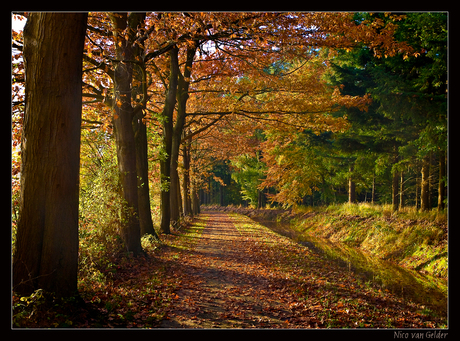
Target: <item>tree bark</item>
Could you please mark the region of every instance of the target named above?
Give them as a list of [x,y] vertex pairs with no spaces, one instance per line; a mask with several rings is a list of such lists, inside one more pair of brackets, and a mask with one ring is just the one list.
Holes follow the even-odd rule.
[[419,203],[419,194],[418,196],[419,191],[419,187],[418,166],[416,166],[415,173],[416,174],[415,179],[415,207],[418,211]]
[[432,198],[433,180],[433,154],[431,151],[429,154],[429,167],[428,186],[429,186],[428,193],[428,206],[430,210],[433,207]]
[[[147,132],[147,127],[143,119],[145,117],[143,110],[139,110],[132,123],[135,137],[138,198],[139,219],[140,227],[140,235],[150,234],[159,239],[158,235],[154,229],[153,224],[150,206],[149,179],[148,178],[148,155]],[[135,69],[134,77],[141,86],[133,89],[137,94],[142,95],[140,104],[144,109],[148,99],[147,92],[148,87],[145,66],[143,63],[137,63]],[[138,25],[145,21],[146,13],[131,13],[128,22],[132,30],[137,30]],[[136,60],[140,61],[144,59],[144,44],[143,41],[141,43],[137,42],[133,47],[133,54]]]
[[[356,187],[351,175],[350,174],[349,181],[349,191],[348,189],[349,197],[349,203],[355,203],[356,201]],[[351,174],[352,173],[354,169],[354,166],[350,166],[349,170]]]
[[422,211],[426,211],[430,209],[429,202],[429,169],[429,164],[430,156],[428,155],[423,158],[422,162],[421,177],[422,175],[421,184],[421,209]]
[[400,175],[400,181],[399,198],[399,209],[401,210],[405,206],[404,203],[404,171],[401,170]]
[[21,295],[27,295],[39,288],[52,292],[59,296],[73,296],[77,291],[78,241],[79,168],[81,112],[82,102],[82,58],[86,27],[87,13],[30,13],[24,31],[25,85],[26,102],[22,144],[21,195],[20,213],[13,263],[13,290]]
[[257,190],[258,194],[258,198],[257,209],[261,209],[265,207],[266,202],[265,198],[266,199],[265,193],[261,190]]
[[445,207],[444,199],[446,195],[446,185],[444,179],[446,171],[446,155],[445,151],[440,151],[439,156],[439,170],[438,191],[438,211],[442,211]]
[[374,205],[375,203],[375,169],[374,171],[372,181],[372,187],[371,204]]
[[196,186],[193,186],[192,189],[192,205],[193,215],[197,215],[200,214],[200,200],[198,192],[196,189]]
[[398,211],[399,203],[399,198],[398,193],[399,195],[398,188],[398,173],[397,171],[393,171],[392,176],[392,211],[394,212]]
[[149,234],[153,235],[155,238],[160,239],[154,229],[153,224],[150,207],[149,181],[148,176],[147,129],[146,125],[142,120],[142,115],[140,115],[133,121],[133,125],[135,133],[136,155],[136,161],[138,185],[138,203],[139,211],[140,235]]
[[160,194],[161,206],[161,220],[160,231],[166,234],[170,234],[170,213],[171,215],[170,207],[171,161],[172,140],[173,130],[173,113],[176,102],[176,98],[178,83],[178,75],[179,71],[178,64],[178,48],[174,47],[169,51],[170,63],[170,68],[169,83],[167,91],[166,100],[162,115],[163,117],[163,156],[160,162],[161,182],[161,190]]
[[184,212],[184,216],[193,215],[191,197],[190,166],[190,157],[191,137],[187,141],[182,144],[183,148],[182,147],[184,164],[183,189],[183,198],[184,202],[183,206]]
[[[178,160],[180,147],[186,116],[186,104],[189,97],[188,91],[193,61],[196,52],[197,46],[195,43],[192,47],[188,47],[187,49],[185,66],[183,75],[178,71],[177,106],[177,113],[176,120],[173,131],[171,153],[171,221],[173,225],[177,224],[180,218],[180,185],[178,171]],[[177,69],[179,70],[179,66],[177,64]]]
[[[135,256],[141,253],[142,249],[140,241],[140,231],[137,182],[136,148],[134,132],[132,124],[135,113],[131,103],[132,95],[133,64],[127,61],[133,60],[132,37],[134,32],[130,32],[127,40],[124,35],[118,33],[124,31],[128,26],[128,17],[127,13],[116,13],[111,15],[111,19],[114,26],[114,34],[116,46],[116,56],[118,61],[116,64],[114,72],[114,99],[113,103],[114,119],[114,129],[116,141],[119,174],[124,202],[121,214],[122,236],[127,252],[132,252]],[[132,21],[133,27],[138,27]]]

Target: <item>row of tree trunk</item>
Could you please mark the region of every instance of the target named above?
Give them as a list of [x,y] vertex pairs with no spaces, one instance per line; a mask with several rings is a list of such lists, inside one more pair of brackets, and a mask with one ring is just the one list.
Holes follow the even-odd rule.
[[[429,152],[422,160],[421,166],[420,197],[420,209],[423,211],[429,211],[432,207],[431,196],[432,160],[433,154]],[[394,171],[392,177],[392,209],[394,212],[400,210],[405,206],[404,201],[405,185],[404,170],[400,171]],[[446,177],[446,151],[439,150],[439,157],[438,196],[437,208],[439,212],[445,208],[445,199],[447,195],[447,185],[445,181]],[[348,180],[348,203],[356,203],[356,183],[351,175]],[[374,203],[375,199],[375,176],[373,177],[372,192],[372,198],[371,202]],[[418,206],[418,181],[415,191],[416,191],[416,206]],[[350,174],[353,173],[354,167],[350,166]]]
[[[24,31],[25,89],[26,99],[22,146],[21,202],[13,264],[13,290],[24,296],[39,288],[64,296],[72,296],[77,290],[79,179],[80,135],[82,104],[82,61],[87,19],[87,13],[30,13]],[[110,15],[114,31],[116,54],[113,73],[114,93],[112,100],[105,102],[113,108],[113,122],[123,203],[121,215],[122,229],[121,233],[127,252],[137,255],[142,252],[140,239],[143,234],[149,233],[157,237],[151,218],[148,178],[147,136],[143,110],[148,99],[143,44],[135,43],[137,29],[145,21],[145,13],[115,13]],[[185,214],[199,213],[199,200],[196,189],[190,189],[190,139],[183,145],[185,170],[183,184],[185,205],[181,205],[179,178],[177,170],[179,151],[182,141],[191,68],[197,45],[187,47],[187,59],[183,74],[179,71],[178,48],[173,46],[169,49],[170,73],[163,113],[163,139],[164,157],[161,161],[161,232],[170,234],[170,222],[178,223],[183,208]],[[134,107],[132,99],[139,93],[143,94],[141,102]],[[178,110],[175,125],[172,120],[177,99]],[[141,85],[140,89],[133,88],[135,78]]]

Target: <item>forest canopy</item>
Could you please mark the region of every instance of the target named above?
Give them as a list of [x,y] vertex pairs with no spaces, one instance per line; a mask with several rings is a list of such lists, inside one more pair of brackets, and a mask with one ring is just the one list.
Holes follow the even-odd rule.
[[[62,46],[62,41],[51,36],[42,51],[67,49],[81,69],[74,74],[81,82],[81,95],[75,105],[82,111],[74,116],[80,135],[72,143],[79,145],[78,168],[77,232],[81,244],[90,237],[108,249],[122,248],[136,255],[142,253],[141,236],[167,234],[186,217],[199,214],[200,204],[271,206],[324,205],[343,202],[392,203],[394,211],[409,205],[425,210],[447,208],[447,40],[448,36],[447,13],[309,13],[226,13],[92,12],[75,18],[82,45]],[[32,64],[32,56],[40,52],[31,48],[40,26],[33,20],[55,20],[52,13],[13,13],[14,20],[28,20],[24,31],[12,31],[12,209],[13,235],[19,235],[13,247],[15,258],[25,262],[20,248],[27,244],[20,229],[32,229],[31,225],[21,225],[28,208],[26,182],[28,160],[33,160],[31,148],[51,148],[45,142],[54,138],[53,125],[69,123],[50,117],[50,130],[38,140],[28,137],[42,123],[33,121],[39,111],[29,91],[53,85],[47,79],[31,81],[27,76],[28,68],[50,66]],[[52,27],[59,28],[67,14],[63,13]],[[56,65],[61,73],[67,72],[70,64]],[[14,280],[22,286],[29,275]],[[38,286],[33,279],[25,291]],[[59,209],[46,206],[46,214]],[[63,154],[56,154],[56,160],[61,160]]]

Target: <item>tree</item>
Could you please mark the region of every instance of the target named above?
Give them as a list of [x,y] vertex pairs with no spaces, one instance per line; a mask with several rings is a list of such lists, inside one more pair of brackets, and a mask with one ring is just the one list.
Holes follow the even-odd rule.
[[135,135],[133,128],[133,120],[138,111],[142,109],[142,105],[133,108],[132,101],[133,64],[135,59],[133,44],[137,28],[146,16],[138,13],[124,13],[114,13],[110,15],[114,30],[114,35],[116,47],[116,58],[114,72],[114,96],[113,100],[114,116],[114,129],[117,146],[117,154],[121,186],[125,203],[121,213],[122,227],[122,235],[127,251],[137,255],[141,252],[139,212],[138,199],[138,188]]
[[169,51],[170,67],[170,71],[169,84],[166,93],[167,93],[164,108],[161,116],[163,132],[163,156],[160,161],[161,179],[161,220],[160,231],[163,233],[170,234],[171,201],[171,193],[170,189],[171,179],[171,159],[173,136],[173,131],[174,127],[173,116],[176,99],[177,88],[179,68],[178,67],[178,49],[175,47]]
[[148,98],[147,91],[148,86],[147,81],[146,69],[144,61],[146,36],[138,33],[145,28],[146,13],[92,13],[88,28],[90,33],[87,42],[87,52],[84,56],[85,64],[93,66],[85,69],[84,97],[95,99],[85,105],[95,105],[101,115],[94,122],[107,121],[103,114],[103,103],[111,109],[114,132],[117,149],[117,155],[122,194],[124,201],[124,207],[122,211],[122,235],[127,251],[137,255],[141,250],[140,239],[141,235],[148,233],[158,237],[153,227],[150,209],[150,201],[148,181],[147,138],[147,129],[145,125],[144,112]]
[[[312,46],[353,46],[355,41],[363,40],[368,42],[377,55],[381,49],[392,56],[394,47],[392,36],[396,26],[382,24],[370,25],[357,25],[350,20],[351,13],[150,13],[145,16],[147,25],[136,25],[138,13],[112,15],[109,22],[103,15],[95,14],[99,21],[89,28],[91,36],[88,52],[83,58],[93,66],[87,70],[97,76],[88,85],[88,96],[101,100],[116,96],[116,92],[107,89],[100,80],[102,70],[114,79],[114,71],[110,66],[111,62],[121,69],[120,64],[126,64],[126,69],[143,69],[147,75],[141,102],[137,102],[154,113],[163,126],[162,181],[162,212],[167,215],[162,217],[161,230],[167,232],[170,217],[174,223],[179,217],[179,190],[177,172],[179,141],[184,142],[183,129],[196,125],[193,134],[208,128],[224,116],[235,112],[256,118],[265,113],[273,114],[274,107],[267,111],[254,106],[248,110],[241,109],[253,95],[278,91],[275,80],[278,74],[267,77],[266,67],[276,62],[282,64],[294,58],[303,58],[310,53]],[[164,55],[173,49],[177,49],[178,73],[174,72]],[[242,75],[260,78],[255,91],[248,91],[247,82],[240,82]],[[131,93],[124,93],[113,105],[128,108],[127,100],[130,94],[132,102],[136,102]],[[171,95],[177,93],[178,110],[176,115]],[[136,46],[145,46],[145,50],[139,55],[132,53]],[[189,105],[189,96],[193,103],[198,100],[205,110]],[[119,28],[110,33],[110,25]],[[154,85],[156,89],[148,90],[149,85]],[[224,95],[231,103],[221,100]],[[117,55],[124,52],[124,60]],[[168,136],[170,123],[172,137]],[[129,84],[129,79],[124,79],[124,83]],[[174,77],[173,84],[167,82]],[[198,51],[201,58],[195,58]],[[165,203],[167,196],[171,202]],[[168,205],[170,213],[165,213]],[[166,110],[158,110],[159,106]],[[399,45],[404,50],[404,44]]]
[[241,187],[242,199],[249,201],[251,205],[257,208],[262,208],[263,203],[261,191],[258,187],[261,184],[264,177],[265,165],[260,159],[260,153],[256,151],[256,155],[243,154],[236,158],[232,162],[232,166],[235,170],[231,175],[232,179],[236,181]]
[[[280,122],[285,121],[282,117],[292,115],[291,122],[301,115],[309,114],[312,109],[314,113],[318,114],[320,98],[313,104],[308,101],[310,111],[301,110],[304,88],[290,87],[286,78],[282,79],[283,72],[278,72],[283,66],[292,62],[298,62],[296,67],[301,68],[303,61],[313,55],[311,46],[353,46],[357,40],[367,41],[376,54],[381,50],[390,55],[394,54],[395,44],[392,38],[395,26],[379,23],[375,25],[357,25],[350,21],[351,15],[347,13],[334,14],[326,13],[317,14],[297,13],[282,14],[276,13],[246,13],[236,14],[206,13],[183,13],[162,15],[164,28],[159,28],[179,50],[178,57],[179,63],[184,66],[184,72],[178,71],[178,77],[187,85],[178,90],[178,108],[177,115],[172,117],[175,121],[173,131],[171,155],[165,150],[166,157],[170,159],[170,175],[162,174],[168,186],[162,186],[165,190],[169,190],[171,222],[175,223],[179,217],[180,197],[177,174],[178,145],[175,141],[184,141],[188,137],[182,135],[184,128],[189,127],[190,122],[202,122],[206,117],[207,123],[203,126],[208,128],[222,117],[233,115],[237,119],[242,116],[260,119],[264,115],[269,115],[268,120]],[[268,106],[261,105],[265,96],[271,99]],[[186,105],[190,96],[192,104],[186,106],[180,104],[180,96]],[[406,52],[405,47],[401,42],[399,49]],[[165,78],[160,76],[166,90]],[[195,58],[196,51],[200,53],[200,58]],[[172,19],[169,26],[164,23]],[[166,219],[162,219],[162,226],[166,223]],[[164,192],[163,201],[168,194]],[[348,98],[342,98],[344,104]],[[183,109],[187,109],[184,116]],[[378,36],[378,40],[372,40]],[[309,83],[305,81],[303,86]]]
[[[430,163],[426,157],[429,153],[442,153],[446,147],[446,103],[445,88],[446,66],[445,61],[446,15],[442,13],[411,13],[401,16],[394,38],[405,41],[412,46],[414,52],[410,55],[400,54],[392,56],[375,55],[364,43],[351,49],[339,49],[330,60],[329,76],[331,84],[339,86],[342,95],[363,95],[367,93],[373,99],[365,116],[353,107],[341,109],[351,126],[345,133],[336,134],[338,148],[344,156],[352,157],[355,164],[354,174],[359,178],[377,181],[384,185],[380,188],[382,199],[391,200],[395,211],[406,201],[414,173],[420,171],[420,164],[425,164],[424,170],[427,183],[422,189],[427,207],[432,196],[424,191],[429,191]],[[354,16],[363,23],[367,20],[392,22],[391,16],[383,13],[358,13]],[[366,159],[373,162],[365,162],[361,168],[355,163]],[[441,196],[445,195],[441,189]],[[401,175],[404,171],[404,180]]]
[[[431,209],[431,197],[429,181],[430,165],[433,153],[439,154],[439,159],[445,161],[444,154],[447,148],[447,13],[409,13],[401,23],[395,34],[397,39],[407,41],[417,52],[412,56],[406,56],[402,58],[392,57],[384,60],[376,61],[375,73],[378,85],[378,94],[374,95],[381,101],[381,111],[394,120],[403,122],[404,127],[404,138],[399,138],[403,143],[399,148],[401,154],[405,154],[405,158],[399,162],[407,162],[409,157],[422,163],[421,171],[422,175],[421,196],[422,210]],[[442,184],[438,186],[441,197],[445,195],[443,189],[444,175],[437,180]],[[412,155],[408,155],[407,151],[413,151]],[[440,169],[444,167],[440,162]]]
[[80,134],[82,99],[82,57],[86,27],[87,13],[30,13],[24,32],[25,88],[26,99],[24,124],[22,140],[21,197],[20,215],[17,230],[16,248],[13,259],[13,290],[22,295],[26,295],[39,288],[63,296],[75,295],[77,288],[78,237],[78,205]]

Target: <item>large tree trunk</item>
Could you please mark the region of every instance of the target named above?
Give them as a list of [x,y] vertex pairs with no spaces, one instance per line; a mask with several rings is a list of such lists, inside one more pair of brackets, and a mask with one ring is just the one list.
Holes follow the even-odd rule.
[[161,199],[161,216],[160,231],[166,234],[170,234],[170,187],[171,181],[170,177],[171,173],[171,154],[172,146],[173,124],[173,114],[176,101],[176,97],[178,82],[178,75],[179,71],[178,64],[178,48],[174,47],[169,51],[170,63],[170,71],[169,82],[164,109],[162,114],[163,118],[163,156],[160,162],[161,184],[160,201]]
[[142,237],[145,234],[150,234],[159,239],[157,234],[154,229],[153,224],[150,207],[150,202],[149,183],[148,174],[147,129],[145,124],[142,120],[142,114],[133,120],[133,125],[135,133],[136,153],[136,158],[138,186],[138,203],[139,211],[140,233]]
[[82,97],[82,58],[86,27],[87,13],[30,13],[24,31],[25,89],[26,101],[22,148],[21,191],[21,203],[13,265],[13,291],[26,296],[38,287],[61,296],[71,296],[77,292],[78,239],[79,171],[80,136]]
[[[135,137],[136,155],[137,182],[138,192],[138,203],[140,230],[140,235],[150,234],[159,239],[158,235],[154,229],[153,224],[150,206],[149,179],[148,178],[148,155],[147,132],[147,128],[143,119],[145,115],[142,109],[138,111],[132,122]],[[145,64],[138,62],[134,70],[134,77],[141,85],[133,89],[137,95],[142,95],[142,99],[139,105],[144,109],[148,99],[147,90],[148,87],[145,66]],[[146,13],[130,13],[131,20],[128,20],[133,32],[137,30],[137,26],[144,22]],[[138,42],[132,46],[135,59],[139,61],[144,59],[144,44]]]
[[430,209],[429,202],[429,197],[430,193],[429,188],[429,168],[430,168],[429,164],[430,156],[428,155],[423,158],[422,162],[421,177],[422,175],[421,184],[421,209],[422,211],[426,211]]
[[177,106],[177,116],[173,131],[171,154],[171,195],[170,199],[171,203],[171,222],[173,225],[177,224],[180,218],[180,207],[181,203],[180,196],[180,184],[178,172],[178,162],[181,140],[182,139],[186,116],[186,104],[189,97],[188,91],[193,61],[196,51],[197,45],[187,48],[186,61],[183,76],[179,70],[178,75]]
[[134,132],[132,124],[135,113],[131,103],[132,95],[133,64],[129,61],[133,60],[132,37],[133,31],[128,36],[127,40],[124,35],[118,33],[125,31],[128,25],[128,15],[124,13],[111,14],[111,19],[114,26],[114,33],[116,44],[117,61],[114,72],[114,99],[113,103],[114,111],[114,127],[117,150],[118,167],[124,202],[121,213],[122,227],[121,233],[127,251],[137,255],[142,251],[140,240],[140,231],[137,182],[136,148]]

